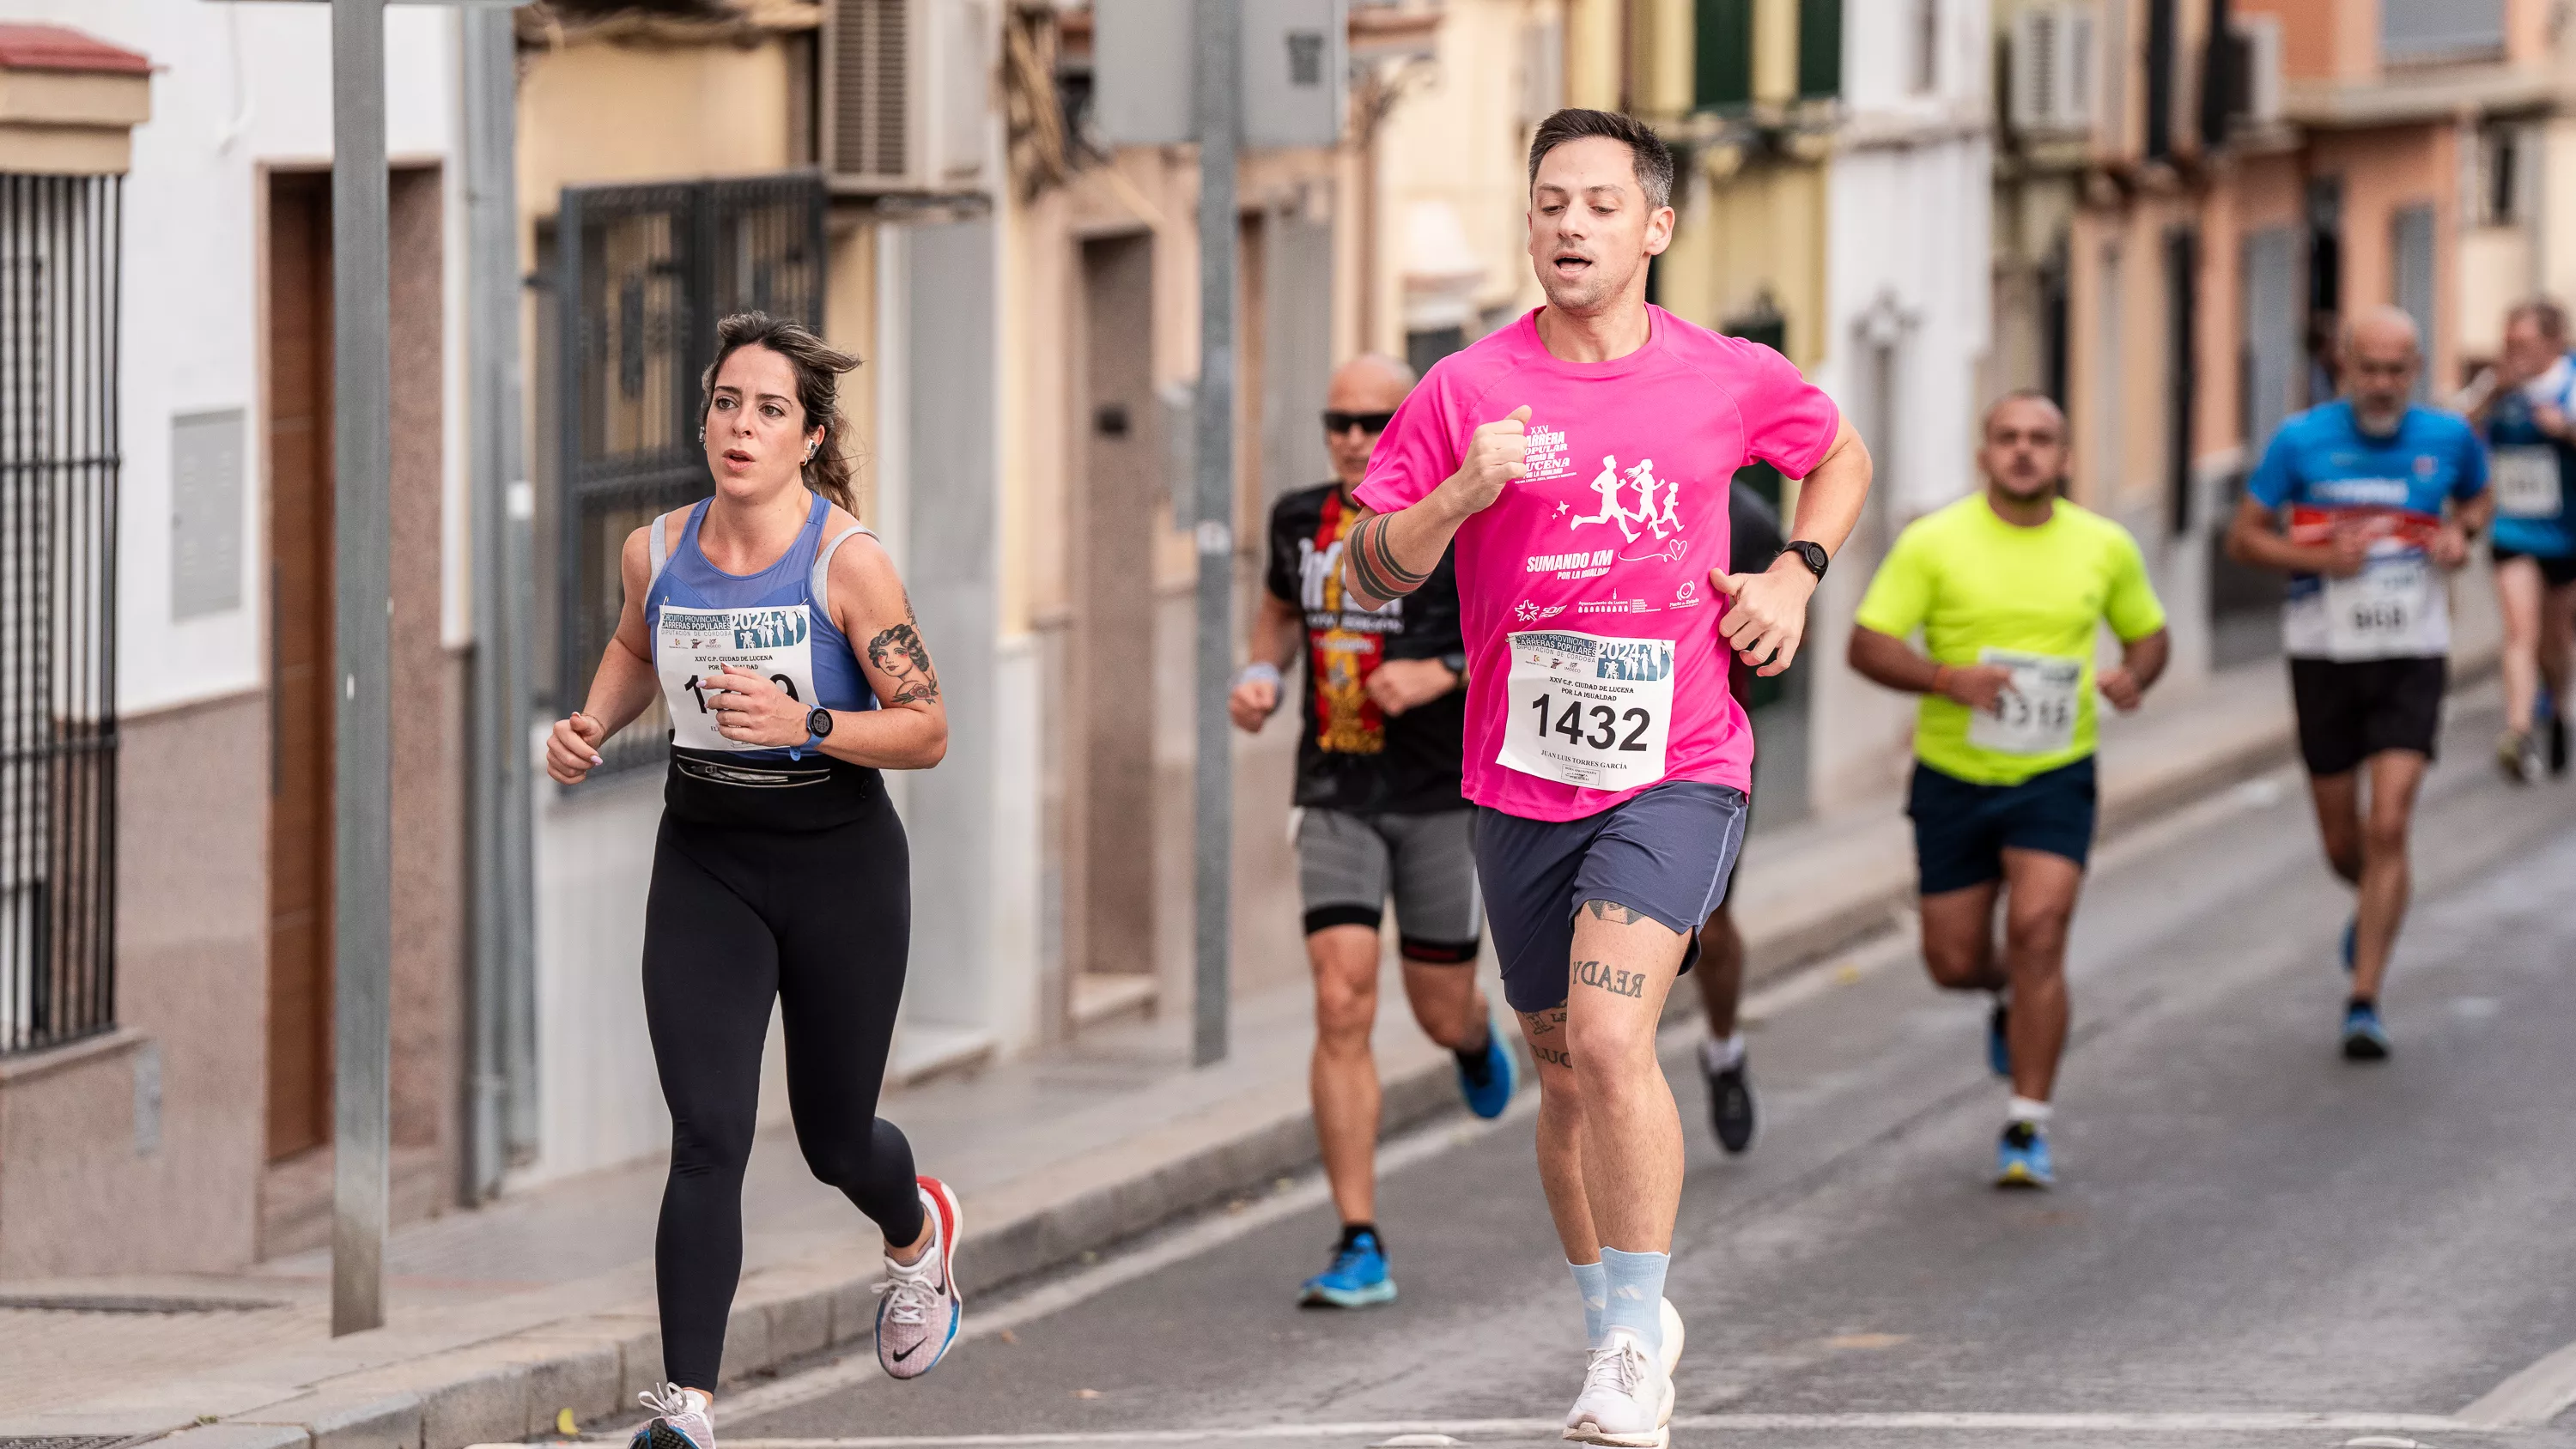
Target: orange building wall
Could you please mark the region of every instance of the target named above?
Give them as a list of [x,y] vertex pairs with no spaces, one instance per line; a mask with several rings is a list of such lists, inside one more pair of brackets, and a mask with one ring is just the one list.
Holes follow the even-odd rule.
[[2394,301],[2392,225],[2397,212],[2410,205],[2430,204],[2435,216],[2435,335],[2426,341],[2436,392],[2458,384],[2457,192],[2458,172],[2456,133],[2448,126],[2424,125],[2312,134],[2309,154],[2312,174],[2344,176],[2343,251],[2343,301],[2345,310]]

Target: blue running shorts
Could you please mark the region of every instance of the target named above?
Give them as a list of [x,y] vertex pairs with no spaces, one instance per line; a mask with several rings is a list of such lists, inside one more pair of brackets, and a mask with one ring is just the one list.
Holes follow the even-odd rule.
[[1917,761],[1906,809],[1914,824],[1921,896],[1931,896],[2001,879],[2003,849],[2043,850],[2085,866],[2095,831],[2097,786],[2094,758],[2089,756],[2013,785],[1987,785],[1968,782]]
[[1687,972],[1697,957],[1697,931],[1723,893],[1744,835],[1749,799],[1733,787],[1701,782],[1667,780],[1601,813],[1568,822],[1532,821],[1480,806],[1476,811],[1475,856],[1508,1004],[1517,1012],[1547,1011],[1567,1001],[1575,912],[1587,901],[1598,900],[1629,907],[1690,938],[1681,970]]

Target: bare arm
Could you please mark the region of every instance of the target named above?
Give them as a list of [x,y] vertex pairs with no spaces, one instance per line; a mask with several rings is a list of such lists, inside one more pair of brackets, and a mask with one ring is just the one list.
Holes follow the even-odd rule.
[[[1803,638],[1807,604],[1820,580],[1794,551],[1784,551],[1763,573],[1730,575],[1711,571],[1711,587],[1733,599],[1720,627],[1741,661],[1766,677],[1789,669]],[[1790,539],[1817,542],[1830,556],[1839,552],[1860,515],[1872,480],[1873,463],[1866,447],[1846,419],[1840,423],[1832,445],[1801,484]]]
[[1855,672],[1885,687],[1909,693],[1939,694],[1970,709],[1992,711],[1999,693],[2009,684],[2010,671],[2001,665],[1940,665],[1913,649],[1905,640],[1856,624],[1847,651],[1847,662]]
[[2135,640],[2122,642],[2122,664],[2097,676],[2096,687],[2118,710],[2125,712],[2138,708],[2144,692],[2154,684],[2166,667],[2171,651],[2167,630],[2160,628]]
[[610,736],[631,723],[649,707],[659,690],[641,605],[651,580],[646,529],[654,524],[631,531],[621,551],[620,570],[624,597],[618,626],[604,652],[581,710],[556,722],[549,733],[546,762],[549,776],[564,784],[577,784],[601,761],[597,751]]
[[[1303,621],[1299,609],[1265,590],[1260,597],[1250,629],[1247,649],[1248,663],[1267,663],[1277,670],[1285,670],[1292,663],[1303,640]],[[1257,733],[1280,702],[1281,688],[1275,679],[1239,679],[1229,697],[1229,715],[1238,728]]]
[[2276,572],[2317,574],[2348,578],[2361,570],[2367,547],[2353,534],[2339,534],[2327,544],[2301,544],[2292,541],[2280,531],[2275,510],[2250,494],[2242,499],[2226,533],[2225,546],[2228,557],[2239,563]]

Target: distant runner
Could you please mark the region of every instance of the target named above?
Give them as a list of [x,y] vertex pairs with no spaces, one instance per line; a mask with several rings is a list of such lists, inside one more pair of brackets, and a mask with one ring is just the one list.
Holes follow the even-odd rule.
[[[1707,1081],[1713,1131],[1725,1151],[1733,1155],[1748,1150],[1756,1129],[1756,1109],[1738,1017],[1745,964],[1745,943],[1732,915],[1733,883],[1742,866],[1740,850],[1716,903],[1699,933],[1699,959],[1692,973],[1698,984],[1708,1033],[1699,1047],[1703,1074]],[[1739,573],[1766,571],[1785,549],[1777,512],[1765,497],[1746,484],[1735,481],[1730,488],[1730,564]],[[1730,670],[1730,689],[1751,730],[1750,671]]]
[[1397,1293],[1375,1217],[1374,1153],[1381,1120],[1381,1089],[1372,1054],[1384,909],[1395,900],[1405,993],[1424,1032],[1456,1056],[1461,1090],[1477,1116],[1498,1117],[1516,1089],[1515,1066],[1474,977],[1483,927],[1471,843],[1472,813],[1460,790],[1465,665],[1453,566],[1445,558],[1422,589],[1375,611],[1346,600],[1339,568],[1347,534],[1362,512],[1348,491],[1364,479],[1372,449],[1415,380],[1408,366],[1391,358],[1364,356],[1344,364],[1331,377],[1323,423],[1338,481],[1284,494],[1272,508],[1267,586],[1252,627],[1249,662],[1238,675],[1229,708],[1237,727],[1256,733],[1279,704],[1283,672],[1301,655],[1307,663],[1296,789],[1305,939],[1315,980],[1317,1024],[1309,1087],[1321,1155],[1343,1227],[1330,1266],[1300,1286],[1306,1305],[1355,1308],[1394,1300]]
[[2500,767],[2517,783],[2565,773],[2570,758],[2566,712],[2571,706],[2571,658],[2576,655],[2576,517],[2569,510],[2576,479],[2576,365],[2571,365],[2566,313],[2557,303],[2541,299],[2516,306],[2508,316],[2501,359],[2474,414],[2491,449],[2494,513],[2491,549],[2504,636],[2500,661],[2507,721],[2497,748]]
[[[1553,1219],[1583,1300],[1592,1348],[1583,1388],[1565,1419],[1567,1439],[1607,1445],[1666,1445],[1681,1327],[1662,1295],[1684,1167],[1681,1122],[1655,1052],[1660,1010],[1732,865],[1745,823],[1752,738],[1728,688],[1728,651],[1769,675],[1791,666],[1813,589],[1863,508],[1869,456],[1828,397],[1771,348],[1694,327],[1644,302],[1648,260],[1671,242],[1673,155],[1648,125],[1620,113],[1564,109],[1538,127],[1530,151],[1529,253],[1548,303],[1438,363],[1397,413],[1371,464],[1343,561],[1346,584],[1362,607],[1422,588],[1454,541],[1469,670],[1464,785],[1478,807],[1475,852],[1509,1001],[1540,1064],[1539,1167]],[[1755,457],[1804,479],[1790,551],[1763,573],[1729,572],[1727,515],[1730,478]]]
[[[2412,810],[2425,768],[2436,752],[2450,643],[2446,572],[2459,566],[2489,509],[2486,451],[2463,418],[2409,403],[2422,360],[2416,326],[2403,310],[2378,306],[2351,319],[2342,338],[2346,397],[2292,416],[2271,440],[2226,536],[2227,552],[2240,562],[2291,574],[2283,625],[2300,741],[2328,863],[2359,895],[2338,954],[2352,981],[2340,1041],[2347,1060],[2381,1061],[2392,1048],[2377,1002],[2411,890],[2408,850]],[[2367,815],[2361,805],[2365,770],[2370,784]]]
[[[2013,1083],[1997,1155],[1997,1186],[2047,1188],[2055,1181],[2047,1133],[2053,1087],[2071,1021],[2064,951],[2096,826],[2096,692],[2122,711],[2135,709],[2168,661],[2165,617],[2134,539],[2116,523],[2057,496],[2070,457],[2066,420],[2054,402],[2036,393],[2013,393],[1988,410],[1979,457],[1985,488],[1913,522],[1901,534],[1859,605],[1848,660],[1856,671],[1887,687],[1921,694],[1909,806],[1917,844],[1923,958],[1937,985],[1994,993],[1988,1048],[1991,1067]],[[2122,663],[2095,676],[2096,635],[2106,623],[2122,646]],[[1996,959],[1994,916],[2004,906],[2002,959]],[[1925,654],[1904,642],[1920,626]]]

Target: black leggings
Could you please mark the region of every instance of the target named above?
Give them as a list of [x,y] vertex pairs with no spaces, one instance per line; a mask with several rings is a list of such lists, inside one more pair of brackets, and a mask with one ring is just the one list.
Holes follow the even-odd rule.
[[899,1129],[874,1115],[905,975],[909,924],[908,848],[900,820],[880,790],[858,820],[821,831],[755,830],[664,819],[659,832],[647,914],[641,978],[660,1083],[673,1120],[672,1156],[654,1251],[666,1376],[679,1385],[714,1391],[743,1254],[741,1195],[755,1132],[763,1047],[774,999],[784,1027],[789,1098],[799,1144],[815,1177],[838,1188],[895,1243],[912,1243],[923,1226],[911,1148]]

